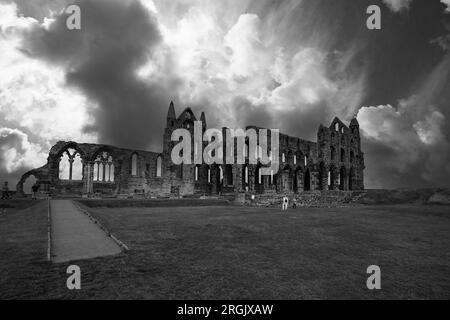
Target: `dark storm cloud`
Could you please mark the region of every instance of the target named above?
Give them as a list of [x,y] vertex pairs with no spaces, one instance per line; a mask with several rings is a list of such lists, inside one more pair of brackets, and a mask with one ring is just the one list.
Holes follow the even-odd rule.
[[[445,20],[450,20],[450,15],[442,15],[444,6],[439,0],[415,0],[410,3],[410,10],[399,12],[392,12],[382,0],[360,0],[356,1],[340,0],[286,1],[254,1],[248,8],[259,14],[264,22],[268,22],[275,11],[283,14],[276,24],[266,23],[264,34],[277,34],[276,41],[292,50],[297,50],[299,45],[318,47],[325,52],[354,50],[355,54],[346,66],[347,70],[356,73],[368,68],[368,90],[362,105],[391,102],[410,95],[418,88],[413,87],[415,79],[422,79],[430,72],[443,56],[442,50],[435,46],[430,46],[430,40],[437,38],[445,45]],[[375,31],[368,30],[366,26],[367,15],[366,11],[367,7],[374,4],[381,7],[382,29]],[[333,71],[334,65],[330,65],[330,71]]]
[[[448,143],[450,136],[450,107],[450,77],[445,70],[449,70],[447,54],[449,40],[448,29],[450,15],[443,14],[444,6],[440,1],[418,0],[410,1],[404,10],[390,11],[382,1],[336,1],[320,0],[299,2],[291,6],[286,5],[290,1],[264,2],[254,1],[253,8],[264,19],[271,19],[271,12],[278,10],[285,11],[278,24],[268,24],[265,33],[271,32],[279,35],[276,40],[282,43],[288,43],[287,47],[295,51],[299,44],[317,46],[329,54],[326,64],[330,79],[338,79],[347,75],[366,73],[366,83],[360,104],[355,111],[363,106],[373,105],[392,104],[396,109],[401,99],[418,100],[406,106],[409,110],[403,113],[391,134],[400,137],[413,136],[417,141],[411,146],[403,147],[401,141],[395,145],[390,144],[389,139],[379,140],[363,135],[363,148],[366,153],[366,183],[368,187],[449,186],[450,172],[447,164],[450,160],[450,151]],[[276,115],[286,127],[285,131],[302,134],[300,136],[311,138],[318,129],[311,123],[326,123],[332,115],[319,103],[314,112],[280,112]],[[434,110],[446,117],[440,127],[436,129],[442,136],[438,143],[424,144],[413,127],[426,120]],[[371,31],[366,28],[366,8],[372,4],[380,5],[382,12],[382,29],[378,31]],[[353,51],[347,63],[342,65],[339,59],[339,53]],[[343,117],[335,108],[336,116]]]
[[[254,107],[251,102],[242,97],[237,97],[233,102],[234,112],[240,115],[239,120],[239,124],[242,128],[248,125],[252,125],[269,128],[275,128],[279,129],[281,133],[299,137],[313,141],[317,140],[317,133],[319,126],[323,119],[327,119],[327,122],[323,123],[324,125],[328,125],[327,109],[319,104],[314,108],[302,111],[295,108],[291,111],[278,111],[274,117],[274,112],[269,105]],[[333,121],[330,117],[329,122]]]
[[401,101],[394,107],[362,108],[358,118],[364,119],[362,128],[363,132],[363,148],[366,154],[366,174],[370,187],[386,187],[449,186],[450,176],[450,110],[449,106],[450,96],[450,55],[447,54],[429,75],[423,79],[416,93],[407,99]]
[[81,7],[82,29],[71,31],[66,28],[67,14],[60,15],[47,31],[43,28],[35,29],[27,35],[22,50],[32,57],[43,59],[51,63],[58,63],[67,70],[67,84],[81,89],[94,102],[98,103],[98,107],[91,110],[95,120],[94,125],[85,130],[97,132],[100,142],[133,148],[146,148],[160,145],[160,137],[163,130],[163,120],[166,114],[170,97],[174,94],[166,89],[167,83],[154,83],[141,80],[135,72],[150,59],[154,48],[160,44],[161,37],[154,18],[150,14],[137,0],[81,0],[74,3]]

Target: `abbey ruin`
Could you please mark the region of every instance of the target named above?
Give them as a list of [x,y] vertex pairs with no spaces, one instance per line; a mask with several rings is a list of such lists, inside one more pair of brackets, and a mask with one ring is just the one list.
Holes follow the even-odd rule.
[[[47,162],[44,166],[25,173],[17,184],[17,194],[25,195],[24,184],[29,177],[34,176],[42,192],[55,196],[118,197],[149,198],[191,196],[212,196],[241,193],[260,194],[294,194],[319,190],[337,190],[348,191],[364,189],[364,155],[362,151],[358,121],[354,118],[348,126],[336,117],[328,128],[320,124],[317,135],[317,142],[308,141],[279,133],[280,170],[274,175],[261,175],[262,164],[247,164],[174,165],[171,160],[171,151],[175,144],[171,141],[172,131],[183,127],[193,133],[196,117],[190,108],[185,109],[177,118],[174,103],[170,103],[163,140],[163,152],[159,153],[149,151],[122,149],[113,146],[60,141],[51,148]],[[207,129],[206,115],[202,112],[200,120],[203,126],[203,131]],[[262,128],[248,127],[257,130]]]

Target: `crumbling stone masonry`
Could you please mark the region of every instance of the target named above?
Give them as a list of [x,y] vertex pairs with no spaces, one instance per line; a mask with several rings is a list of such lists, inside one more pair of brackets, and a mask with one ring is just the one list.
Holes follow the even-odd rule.
[[[175,144],[171,139],[172,132],[181,127],[194,132],[194,123],[197,119],[191,109],[187,108],[177,118],[173,102],[169,107],[163,139],[163,153],[118,148],[113,146],[60,141],[51,148],[46,166],[26,172],[17,184],[17,194],[24,194],[23,186],[28,177],[35,176],[42,192],[48,192],[56,196],[88,196],[97,195],[105,197],[158,197],[211,195],[245,193],[259,194],[284,193],[290,194],[321,190],[364,190],[364,155],[361,149],[359,124],[354,118],[348,127],[336,117],[329,127],[319,126],[317,142],[313,142],[280,134],[280,169],[277,174],[269,176],[259,174],[261,165],[174,165],[171,161],[171,151]],[[203,131],[207,129],[206,117],[202,112],[200,120],[203,124]],[[62,176],[63,167],[66,174]],[[247,128],[261,129],[256,127]]]

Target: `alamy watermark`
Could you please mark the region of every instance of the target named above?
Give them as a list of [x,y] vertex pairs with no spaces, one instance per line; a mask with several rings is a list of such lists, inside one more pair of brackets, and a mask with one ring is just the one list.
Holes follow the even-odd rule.
[[66,8],[65,13],[69,15],[67,19],[66,20],[66,26],[68,30],[81,30],[81,8],[77,5],[71,5]]
[[[81,30],[81,8],[77,5],[70,5],[65,9],[65,13],[69,15],[66,20],[66,26],[68,30]],[[366,21],[366,25],[367,29],[372,30],[381,30],[381,8],[377,5],[371,5],[367,7],[366,14],[370,15]]]
[[79,266],[75,265],[71,265],[67,268],[66,273],[71,275],[66,279],[66,285],[69,290],[80,290],[81,288],[81,270]]
[[[245,130],[241,129],[208,129],[203,134],[203,125],[201,121],[195,121],[193,138],[189,129],[180,128],[173,131],[171,138],[172,142],[179,142],[173,148],[171,154],[172,162],[176,165],[186,164],[187,165],[193,164],[198,165],[205,164],[209,165],[218,164],[236,164],[240,165],[251,164],[255,165],[259,164],[263,165],[260,170],[261,174],[267,176],[276,174],[279,170],[279,129],[274,129],[270,130],[270,151],[268,142],[269,130],[265,129],[259,129],[258,132],[253,128]],[[204,142],[209,143],[204,148]]]

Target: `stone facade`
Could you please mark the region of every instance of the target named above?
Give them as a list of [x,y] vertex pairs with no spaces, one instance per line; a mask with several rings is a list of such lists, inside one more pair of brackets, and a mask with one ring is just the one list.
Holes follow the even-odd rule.
[[[174,165],[171,160],[171,152],[175,143],[171,141],[172,132],[179,128],[187,129],[194,134],[194,123],[197,119],[191,109],[187,108],[177,118],[173,102],[169,107],[163,139],[163,153],[118,148],[113,146],[70,142],[59,142],[51,148],[46,166],[32,170],[23,175],[17,186],[17,194],[24,194],[23,185],[29,176],[35,176],[42,192],[48,192],[53,195],[80,196],[96,195],[106,197],[166,197],[193,196],[246,193],[257,194],[285,193],[289,194],[320,190],[364,190],[364,155],[361,148],[359,124],[354,118],[348,127],[336,117],[328,128],[320,125],[316,142],[308,141],[298,138],[280,134],[280,169],[277,174],[270,176],[262,176],[258,173],[262,165]],[[206,115],[202,113],[199,121],[203,122],[203,131],[207,130]],[[61,178],[62,158],[65,162],[66,176]],[[75,167],[76,160],[80,164]]]

